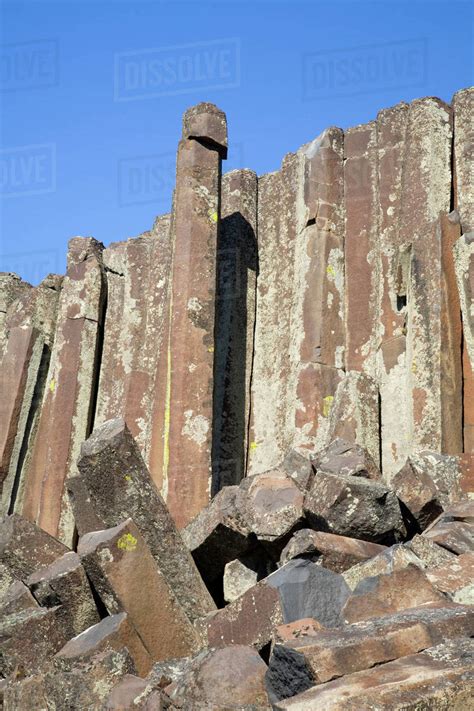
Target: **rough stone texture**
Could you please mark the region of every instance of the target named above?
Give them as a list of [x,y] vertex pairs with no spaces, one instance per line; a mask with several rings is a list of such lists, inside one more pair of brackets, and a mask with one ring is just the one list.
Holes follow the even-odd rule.
[[46,567],[51,564],[59,557],[67,553],[69,549],[63,544],[29,521],[17,515],[13,514],[2,518],[0,522],[0,562],[9,568],[17,578],[24,580],[35,571]]
[[421,530],[439,516],[443,509],[440,500],[439,492],[431,476],[424,460],[420,457],[410,457],[402,468],[392,479],[391,485],[400,500],[406,507],[415,520]]
[[0,597],[0,616],[6,616],[11,615],[26,609],[38,607],[38,603],[32,595],[28,587],[20,581],[16,580],[10,586]]
[[275,567],[267,558],[263,549],[257,547],[247,554],[226,564],[224,571],[223,584],[224,598],[226,602],[231,602],[239,597],[245,592],[252,587],[261,579],[265,577],[273,571]]
[[[168,348],[166,354],[166,390],[164,402],[164,427],[161,463],[162,477],[162,490],[171,512],[181,529],[210,501],[212,480],[212,441],[215,302],[216,292],[216,253],[218,229],[220,222],[220,188],[221,158],[226,152],[225,116],[212,104],[201,104],[188,110],[183,118],[183,136],[178,148],[176,185],[173,214],[173,252],[169,334]],[[152,470],[159,469],[159,465],[154,463]],[[200,130],[205,133],[201,136],[194,132]]]
[[456,602],[464,604],[474,604],[474,553],[465,553],[446,564],[436,568],[427,571],[427,576],[431,583],[440,591],[447,594]]
[[166,707],[161,704],[160,692],[155,690],[154,684],[147,680],[127,673],[123,678],[112,690],[107,699],[105,707],[108,711],[126,711],[133,709],[145,711],[160,711]]
[[441,606],[447,602],[446,597],[438,591],[430,581],[425,572],[413,564],[409,564],[407,567],[395,570],[389,573],[363,579],[357,585],[348,599],[343,609],[342,614],[346,622],[352,623],[389,615],[407,609],[429,604],[436,604]]
[[102,245],[92,238],[73,238],[69,244],[67,273],[62,285],[58,310],[57,325],[36,437],[25,479],[25,490],[21,513],[53,535],[70,545],[74,535],[74,522],[68,498],[64,486],[67,478],[77,473],[76,462],[82,441],[87,437],[91,423],[91,400],[96,378],[96,364],[99,330],[102,322],[104,293],[102,258]]
[[378,465],[380,460],[379,449],[379,394],[375,380],[364,374],[356,372],[347,372],[337,387],[330,411],[327,435],[327,443],[337,438],[353,442],[366,449],[373,460]]
[[309,529],[304,529],[296,531],[282,552],[279,563],[283,564],[294,558],[301,557],[308,558],[328,569],[338,573],[342,572],[361,562],[368,560],[381,553],[385,550],[384,546],[360,540]]
[[221,218],[217,249],[217,284],[214,389],[213,440],[213,494],[225,485],[238,484],[245,475],[248,449],[248,434],[250,411],[250,386],[253,364],[257,274],[258,264],[257,231],[257,175],[251,170],[235,170],[222,177]]
[[[140,454],[138,447],[122,419],[108,421],[96,429],[91,436],[82,446],[78,466],[80,474],[86,485],[94,512],[103,523],[102,528],[116,526],[129,517],[133,518],[166,580],[189,619],[193,620],[210,612],[214,606],[207,590],[165,504],[152,480]],[[76,508],[75,517],[81,520],[81,511]]]
[[171,658],[192,653],[199,648],[199,641],[196,633],[162,571],[158,567],[136,525],[129,519],[114,528],[87,534],[80,540],[78,550],[87,573],[110,614],[126,611],[130,622],[140,637],[153,660]]
[[62,281],[62,277],[50,274],[35,288],[23,288],[16,294],[17,298],[9,304],[4,318],[5,338],[3,357],[0,366],[0,391],[5,394],[0,409],[0,428],[3,438],[0,444],[0,477],[2,484],[0,511],[4,513],[15,510],[20,510],[24,491],[25,477],[32,446],[36,433],[42,393],[44,388],[55,329],[58,301]]
[[172,700],[189,708],[213,708],[229,711],[235,708],[253,709],[257,708],[263,711],[270,708],[265,688],[265,679],[266,665],[254,649],[240,645],[235,645],[219,649],[203,652],[190,664],[178,681],[168,686],[165,690]]
[[18,275],[7,272],[0,272],[0,358],[2,355],[7,341],[8,333],[7,323],[6,325],[8,311],[11,304],[23,293],[30,291],[32,288],[30,284],[22,280]]
[[405,544],[407,548],[415,554],[420,561],[428,568],[438,567],[450,562],[455,558],[455,554],[443,548],[424,536],[416,534],[411,541]]
[[[108,304],[104,324],[104,334],[95,419],[95,427],[112,418],[122,417],[126,422],[139,447],[145,462],[149,463],[152,432],[155,393],[159,397],[155,383],[158,360],[166,344],[167,328],[167,318],[169,314],[168,290],[171,261],[170,217],[166,215],[156,220],[152,229],[136,238],[112,244],[102,253],[107,283]],[[160,478],[154,481],[159,489],[162,483]]]
[[326,447],[315,455],[312,460],[314,469],[320,471],[330,474],[336,474],[342,476],[358,476],[369,479],[376,480],[381,480],[380,472],[370,454],[363,447],[340,438],[336,438]]
[[414,565],[424,569],[424,562],[411,550],[403,545],[398,544],[391,547],[367,561],[356,565],[344,572],[343,576],[349,587],[353,590],[361,580],[372,577],[393,572],[395,570],[403,569],[409,565]]
[[403,709],[407,711],[417,711],[421,709],[450,709],[456,711],[462,711],[470,707],[474,693],[474,682],[472,677],[473,641],[464,639],[451,641],[428,649],[421,653],[408,656],[320,685],[288,700],[280,702],[272,707],[277,711],[313,711],[320,708],[329,711],[358,711],[367,704],[367,708],[384,710]]
[[314,478],[311,486],[306,495],[304,505],[305,514],[314,527],[336,534],[381,543],[393,542],[405,536],[405,529],[398,500],[394,493],[384,484],[359,477],[346,477],[318,472]]
[[271,702],[289,697],[302,692],[315,685],[423,650],[444,640],[471,634],[474,613],[468,607],[453,606],[448,608],[430,607],[420,607],[401,613],[345,627],[340,630],[318,630],[311,636],[288,640],[274,645],[267,675],[267,688]]
[[117,614],[106,617],[66,643],[53,658],[58,668],[69,670],[84,662],[89,662],[98,653],[110,648],[117,651],[126,647],[132,658],[137,671],[141,676],[145,676],[151,670],[152,660],[143,643],[134,628],[129,622],[125,611]]
[[99,615],[95,604],[90,585],[78,555],[73,552],[68,552],[47,567],[35,572],[29,576],[26,582],[38,603],[44,607],[49,607],[61,605],[68,617],[68,622],[74,633],[78,634],[99,621]]
[[8,616],[2,617],[0,625],[0,637],[2,652],[0,663],[0,675],[5,677],[10,675],[16,671],[20,671],[21,675],[29,675],[43,669],[50,663],[50,659],[66,642],[74,634],[72,629],[66,624],[66,618],[62,613],[62,609],[58,606],[47,609],[37,608],[28,608]]
[[473,308],[474,298],[474,230],[460,237],[454,244],[454,259],[458,289],[459,293],[462,313],[463,328],[463,332],[467,350],[472,367],[474,363],[474,312]]
[[474,181],[471,168],[473,159],[473,139],[472,116],[474,108],[474,90],[471,86],[455,93],[452,100],[454,115],[454,172],[455,204],[460,216],[462,231],[465,234],[474,230]]
[[474,500],[466,500],[458,503],[453,504],[442,513],[425,531],[423,535],[433,542],[454,553],[459,554],[472,552],[474,545]]

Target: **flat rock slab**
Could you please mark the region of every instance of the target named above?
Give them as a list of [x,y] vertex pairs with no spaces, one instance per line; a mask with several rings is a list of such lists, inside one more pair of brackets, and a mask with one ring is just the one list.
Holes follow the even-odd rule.
[[185,656],[198,650],[200,645],[197,634],[163,573],[157,565],[137,527],[129,518],[122,524],[111,529],[87,534],[80,540],[78,550],[87,573],[110,614],[126,611],[129,619],[153,660]]
[[24,580],[34,572],[51,564],[59,557],[68,552],[68,548],[36,525],[16,514],[2,518],[0,522],[0,562],[7,566],[17,578]]
[[272,707],[277,711],[358,711],[366,708],[388,711],[399,709],[414,711],[424,708],[435,709],[470,709],[474,693],[474,681],[472,676],[473,654],[473,641],[464,639],[445,643],[416,654],[411,655],[322,684],[292,698],[280,702]]
[[323,630],[311,636],[274,644],[267,674],[267,689],[272,702],[296,695],[315,685],[420,651],[449,639],[472,634],[474,621],[474,611],[468,607],[452,605],[447,607],[423,607],[373,620],[351,625],[340,630]]
[[327,569],[340,573],[359,563],[370,559],[386,550],[384,546],[356,539],[310,529],[303,529],[295,532],[290,540],[283,550],[279,562],[283,564],[296,557],[308,558],[320,564]]
[[97,654],[109,648],[118,651],[126,647],[132,658],[137,671],[141,676],[145,676],[150,670],[152,665],[152,660],[133,626],[129,623],[127,614],[123,612],[114,615],[110,615],[67,642],[55,656],[54,661],[57,667],[61,669],[70,670],[82,663],[90,663]]
[[191,621],[203,616],[215,608],[210,596],[175,524],[147,469],[137,445],[122,418],[106,422],[97,428],[82,446],[78,467],[80,475],[86,486],[89,496],[89,503],[81,497],[76,500],[75,517],[82,519],[81,502],[85,508],[87,520],[90,520],[89,505],[103,524],[102,528],[117,526],[125,519],[132,518],[148,546],[159,568],[183,609]]

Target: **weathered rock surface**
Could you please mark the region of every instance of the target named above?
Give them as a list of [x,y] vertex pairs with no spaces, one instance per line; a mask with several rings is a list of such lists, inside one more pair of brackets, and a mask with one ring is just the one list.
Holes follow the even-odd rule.
[[472,667],[473,645],[472,640],[464,639],[445,643],[428,649],[421,653],[403,657],[394,661],[323,684],[293,698],[276,704],[273,708],[279,711],[312,711],[317,708],[326,711],[359,711],[363,705],[383,710],[402,709],[413,711],[421,708],[444,709],[460,709],[469,708],[474,694],[474,683],[472,677]]
[[51,564],[59,557],[67,553],[69,549],[63,544],[29,521],[13,513],[13,515],[2,518],[0,525],[0,562],[12,571],[13,575],[23,581],[36,570],[46,567]]
[[318,452],[312,459],[314,469],[325,473],[343,476],[358,476],[369,479],[376,480],[380,480],[381,476],[380,472],[369,452],[358,444],[336,437],[328,446]]
[[142,536],[132,520],[128,520],[114,528],[87,534],[80,540],[78,548],[84,566],[96,590],[110,614],[126,611],[129,620],[142,640],[150,656],[155,660],[184,656],[197,650],[200,646],[198,636],[162,571],[158,567]]
[[424,568],[425,564],[411,549],[400,544],[391,547],[380,553],[369,560],[356,565],[344,572],[343,576],[349,587],[353,590],[361,580],[383,574],[387,574],[406,567],[412,565]]
[[279,562],[283,564],[294,558],[301,557],[308,558],[320,564],[325,568],[340,573],[362,562],[372,558],[385,550],[384,546],[360,540],[309,529],[303,529],[295,532],[287,545],[283,550]]

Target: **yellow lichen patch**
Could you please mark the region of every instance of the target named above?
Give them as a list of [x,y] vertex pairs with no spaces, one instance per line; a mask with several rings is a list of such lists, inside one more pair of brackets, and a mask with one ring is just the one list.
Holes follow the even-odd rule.
[[56,383],[53,377],[50,382],[49,387],[50,391],[54,393],[56,387]]
[[216,211],[210,211],[209,214],[209,218],[211,222],[216,223],[217,223],[218,219],[218,215]]
[[335,273],[335,269],[333,265],[329,264],[326,269],[326,272],[329,277],[335,277],[336,271]]
[[417,371],[417,365],[415,361],[413,361],[411,368],[412,373],[416,373]]
[[129,475],[125,475],[125,477],[124,477],[126,481],[131,481],[132,479],[133,478]]
[[334,398],[333,396],[329,395],[323,398],[323,416],[327,418],[329,415]]
[[249,446],[250,450],[251,451],[255,451],[258,445],[259,444],[255,441],[251,441]]
[[137,540],[131,533],[127,533],[120,537],[117,543],[117,547],[121,550],[123,550],[127,552],[131,552],[135,550],[137,546]]
[[214,351],[214,346],[209,346],[207,349],[209,353],[213,353]]

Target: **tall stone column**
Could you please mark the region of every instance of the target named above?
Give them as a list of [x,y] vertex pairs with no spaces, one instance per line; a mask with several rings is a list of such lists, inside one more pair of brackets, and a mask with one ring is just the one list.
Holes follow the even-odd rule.
[[216,255],[220,214],[221,159],[227,155],[227,127],[225,114],[212,104],[203,103],[189,109],[184,115],[182,139],[178,146],[176,187],[172,225],[174,239],[168,349],[167,356],[162,468],[162,491],[179,528],[185,525],[210,501],[212,480],[212,451],[214,379],[214,337],[216,281]]

